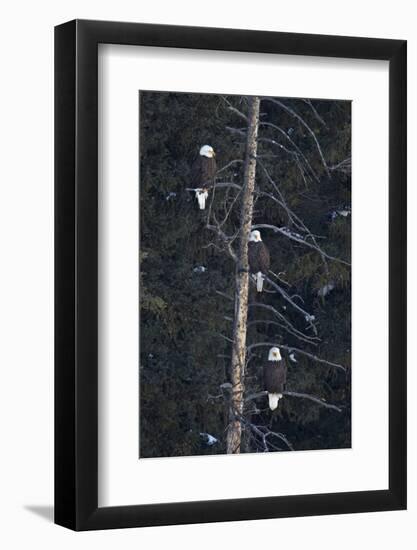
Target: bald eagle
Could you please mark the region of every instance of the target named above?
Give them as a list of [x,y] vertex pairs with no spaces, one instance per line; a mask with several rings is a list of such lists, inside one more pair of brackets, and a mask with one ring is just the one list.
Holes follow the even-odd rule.
[[209,145],[205,145],[200,148],[199,154],[192,166],[191,171],[191,183],[194,188],[200,209],[204,210],[207,197],[208,197],[208,189],[214,185],[214,180],[217,168],[214,149]]
[[250,271],[256,278],[257,291],[262,293],[263,287],[263,281],[265,276],[268,272],[270,267],[270,257],[269,250],[262,241],[260,232],[257,230],[251,231],[248,247],[248,258]]
[[275,410],[278,406],[279,399],[282,398],[283,393],[286,382],[287,372],[287,367],[285,362],[282,358],[278,347],[272,347],[269,352],[268,359],[263,369],[264,385],[265,388],[268,393],[269,406],[271,410]]

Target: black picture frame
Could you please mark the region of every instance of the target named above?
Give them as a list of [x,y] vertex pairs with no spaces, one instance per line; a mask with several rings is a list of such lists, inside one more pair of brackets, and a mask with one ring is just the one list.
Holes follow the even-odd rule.
[[[76,530],[85,530],[332,514],[406,509],[406,41],[212,28],[205,28],[97,21],[75,20],[55,27],[55,509],[55,523]],[[238,499],[111,507],[98,507],[98,351],[97,347],[98,321],[97,309],[98,241],[98,45],[103,43],[346,58],[385,60],[389,61],[389,488],[385,490]]]

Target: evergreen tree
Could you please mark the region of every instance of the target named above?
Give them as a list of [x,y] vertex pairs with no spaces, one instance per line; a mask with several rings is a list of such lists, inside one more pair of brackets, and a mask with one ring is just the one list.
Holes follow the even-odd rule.
[[[248,106],[246,97],[224,97],[215,95],[143,92],[140,97],[141,119],[140,200],[141,274],[140,453],[142,457],[226,453],[230,372],[235,264],[227,249],[237,243],[219,238],[217,223],[225,218],[221,231],[235,239],[240,223],[240,192],[243,180]],[[245,395],[250,397],[243,412],[244,452],[263,451],[266,436],[269,450],[333,448],[350,447],[350,102],[265,98],[261,101],[253,226],[258,225],[271,252],[271,273],[261,298],[250,292],[249,307]],[[185,190],[192,160],[205,142],[215,148],[220,169],[215,190],[210,194],[208,211],[199,211],[194,196]],[[285,351],[289,367],[287,391],[276,412],[272,415],[262,394],[261,367],[268,350],[267,343],[277,343]],[[326,405],[333,404],[339,411],[299,395],[323,398]],[[271,433],[286,434],[283,440]],[[216,437],[214,443],[205,433]]]

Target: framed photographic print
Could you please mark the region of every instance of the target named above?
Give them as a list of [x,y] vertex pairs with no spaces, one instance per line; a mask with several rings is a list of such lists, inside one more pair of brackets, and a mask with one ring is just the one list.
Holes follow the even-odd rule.
[[56,203],[55,522],[72,529],[83,530],[391,510],[406,508],[406,41],[77,20],[55,27],[55,175]]

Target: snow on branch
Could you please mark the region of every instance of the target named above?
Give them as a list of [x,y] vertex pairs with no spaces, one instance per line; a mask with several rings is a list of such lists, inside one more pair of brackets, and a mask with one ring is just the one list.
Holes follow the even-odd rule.
[[247,348],[248,352],[259,347],[272,347],[276,346],[289,352],[295,352],[298,354],[303,355],[314,361],[334,367],[346,372],[346,367],[339,364],[321,358],[313,354],[297,348],[295,347],[272,342],[260,342],[258,343],[250,344]]
[[[318,252],[321,256],[327,268],[326,260],[329,260],[341,263],[350,267],[350,263],[344,260],[332,256],[326,253],[318,244],[316,238],[317,238],[306,226],[302,221],[288,206],[276,183],[269,173],[264,164],[258,156],[257,159],[257,163],[262,169],[268,180],[274,188],[278,195],[278,198],[272,195],[262,191],[257,192],[260,195],[269,196],[285,210],[290,221],[301,231],[307,235],[303,237],[285,227],[280,228],[276,226],[265,224],[254,225],[252,229],[261,228],[266,228],[273,229],[275,232],[287,237],[292,240],[310,248]],[[230,127],[225,127],[230,131],[242,135],[246,135],[246,131]],[[310,238],[312,242],[307,241],[307,238]]]
[[263,97],[262,100],[265,101],[269,101],[277,105],[283,109],[294,117],[305,127],[312,137],[314,141],[320,156],[323,165],[325,169],[328,176],[330,176],[330,172],[328,166],[326,162],[321,148],[315,133],[300,115],[295,111],[287,105],[275,98]]
[[[299,155],[302,159],[308,168],[313,178],[319,183],[319,178],[312,167],[308,160],[302,152],[301,150],[286,132],[280,127],[272,123],[268,122],[263,122],[259,124],[265,127],[269,127],[274,129],[280,132],[290,143],[294,147],[295,151],[292,153]],[[276,145],[281,145],[278,143],[274,142],[274,140],[267,140]]]
[[283,328],[290,334],[291,334],[300,340],[304,341],[308,343],[313,343],[317,338],[308,335],[298,330],[288,319],[272,306],[267,304],[262,304],[257,302],[249,303],[249,307],[258,307],[267,310],[271,312],[283,322],[282,328]]
[[265,276],[266,281],[277,290],[282,297],[297,311],[302,314],[304,318],[312,329],[317,337],[317,330],[313,322],[314,320],[314,316],[310,314],[302,308],[296,303],[293,300],[283,288],[269,278]]
[[218,443],[219,439],[210,434],[206,432],[202,432],[199,434],[200,436],[206,444],[208,446],[212,446]]
[[[342,408],[332,404],[328,403],[323,399],[309,394],[302,393],[290,391],[282,391],[283,395],[286,396],[307,399],[316,403],[323,407],[335,410],[338,412],[342,412]],[[265,396],[269,393],[266,391],[262,391],[260,392],[252,393],[245,398],[245,402],[249,402]]]
[[[323,251],[318,244],[316,239],[319,238],[315,235],[314,235],[301,219],[289,208],[278,186],[272,177],[269,173],[262,161],[258,159],[258,163],[261,167],[265,174],[269,182],[273,187],[279,198],[282,205],[285,209],[290,221],[297,227],[297,229],[306,234],[305,241],[310,238],[321,256],[327,272],[328,272],[328,268],[326,258]],[[272,197],[275,201],[275,198],[272,194]]]
[[334,405],[326,402],[325,400],[315,396],[308,394],[289,391],[285,391],[284,390],[283,395],[299,398],[307,399],[312,401],[326,408],[333,409],[331,410],[335,410],[338,412],[342,412],[341,408]]
[[290,230],[286,227],[280,227],[268,224],[256,224],[252,226],[252,229],[271,229],[274,233],[278,233],[313,250],[315,250],[326,259],[341,263],[350,267],[350,263],[344,260],[332,256],[323,251],[318,245],[310,243],[300,236]]
[[[276,321],[266,320],[256,320],[248,322],[247,326],[254,326],[263,324],[272,326],[276,326],[280,328],[286,329],[285,325],[282,324]],[[301,335],[295,335],[298,339],[304,341],[309,344],[315,346],[319,345],[318,344],[317,342],[313,341],[313,338],[300,336]],[[319,337],[315,339],[319,340]]]

